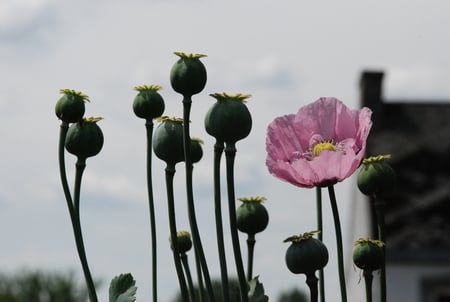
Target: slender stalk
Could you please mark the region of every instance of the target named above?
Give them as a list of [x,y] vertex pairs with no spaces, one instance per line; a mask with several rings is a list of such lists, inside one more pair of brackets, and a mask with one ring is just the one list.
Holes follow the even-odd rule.
[[371,202],[373,204],[374,204],[377,222],[378,230],[378,240],[382,241],[385,245],[383,245],[383,253],[384,257],[382,266],[380,270],[380,302],[386,302],[387,297],[386,282],[386,267],[385,263],[386,259],[386,248],[385,227],[385,221],[384,216],[385,206],[385,202],[380,200],[376,200],[376,196],[373,196]]
[[214,148],[214,161],[213,165],[214,185],[214,197],[215,211],[216,233],[220,266],[222,288],[223,302],[230,302],[230,297],[228,277],[226,260],[224,239],[223,230],[222,212],[221,208],[220,171],[220,167],[221,157],[223,153],[224,147],[224,142],[216,141]]
[[152,145],[153,127],[153,123],[152,119],[147,119],[145,124],[146,128],[147,144],[147,184],[148,195],[149,209],[150,229],[151,235],[152,269],[152,294],[153,302],[157,302],[157,248],[156,225],[155,212],[153,191],[152,180]]
[[314,273],[308,273],[310,274],[306,274],[306,282],[310,290],[310,301],[313,302],[317,302],[318,300],[318,280]]
[[366,270],[363,271],[365,281],[366,297],[366,302],[372,302],[372,284],[373,276],[372,271]]
[[176,220],[174,199],[173,186],[173,180],[175,172],[175,166],[168,164],[165,170],[166,184],[167,197],[168,205],[168,212],[171,242],[172,246],[172,252],[176,271],[179,283],[182,301],[186,302],[189,301],[189,297],[188,290],[182,267],[181,261],[179,255],[179,251],[177,233]]
[[90,299],[91,302],[96,302],[98,301],[95,287],[89,267],[85,250],[82,234],[80,218],[80,213],[79,209],[80,205],[80,196],[82,176],[86,166],[84,158],[78,158],[76,165],[75,179],[74,192],[74,218],[73,224],[74,230],[77,249],[82,267],[87,285]]
[[186,253],[181,253],[183,254],[180,254],[181,261],[183,266],[187,281],[189,289],[190,296],[190,300],[191,302],[195,302],[196,301],[195,288],[193,282],[192,276],[191,274],[188,260],[187,255]]
[[254,277],[252,277],[253,271],[253,266],[254,250],[255,242],[256,242],[254,234],[248,234],[247,243],[248,254],[247,273],[247,280],[251,281],[250,280]]
[[236,213],[235,204],[234,175],[234,164],[236,149],[234,144],[227,144],[225,149],[226,161],[227,188],[228,194],[228,199],[229,215],[231,236],[234,255],[238,278],[241,298],[241,302],[249,302],[247,284],[243,266],[242,256],[241,254],[238,233]]
[[60,132],[58,149],[58,153],[59,167],[60,177],[62,185],[70,216],[72,221],[74,220],[74,216],[73,203],[68,183],[67,178],[65,164],[64,150],[65,142],[66,137],[69,125],[67,122],[62,122],[60,128]]
[[[321,187],[316,187],[316,196],[317,218],[317,228],[319,232],[318,235],[318,239],[323,242],[323,221],[322,200],[322,192]],[[323,268],[319,270],[319,290],[320,300],[321,302],[325,302],[325,291],[324,270]]]
[[184,96],[183,101],[183,134],[184,152],[185,160],[186,182],[187,197],[188,213],[194,248],[194,252],[196,253],[196,260],[200,262],[202,272],[209,297],[211,301],[215,301],[211,280],[205,257],[197,224],[193,194],[193,182],[192,178],[193,166],[190,147],[191,142],[189,125],[191,104],[192,102],[190,96]]
[[342,238],[341,224],[340,223],[339,214],[335,194],[333,186],[328,186],[328,188],[330,199],[335,228],[336,238],[337,249],[338,265],[339,278],[341,295],[341,302],[347,302],[347,298],[345,278],[344,265],[343,255]]

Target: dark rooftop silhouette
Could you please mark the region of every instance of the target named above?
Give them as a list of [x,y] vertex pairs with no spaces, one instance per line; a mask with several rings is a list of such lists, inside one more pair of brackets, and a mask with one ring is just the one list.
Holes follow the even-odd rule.
[[386,198],[386,211],[387,261],[394,261],[437,262],[450,260],[450,98],[447,102],[440,100],[383,100],[383,89],[382,84],[383,72],[376,72],[363,72],[361,79],[361,105],[371,108],[374,112],[372,117],[374,124],[368,140],[367,156],[374,156],[384,154],[392,154],[390,162],[397,174],[398,180],[395,192]]

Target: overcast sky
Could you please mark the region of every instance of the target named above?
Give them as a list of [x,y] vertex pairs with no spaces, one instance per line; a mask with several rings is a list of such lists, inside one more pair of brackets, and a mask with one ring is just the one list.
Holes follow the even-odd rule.
[[[105,137],[104,149],[97,157],[88,159],[81,195],[82,222],[88,257],[94,278],[105,280],[99,294],[100,301],[106,301],[109,280],[121,272],[132,272],[137,280],[139,301],[150,301],[150,245],[145,173],[145,137],[144,122],[134,116],[131,107],[137,85],[158,84],[164,87],[161,93],[166,102],[166,116],[182,116],[181,97],[171,90],[168,72],[177,59],[173,51],[208,54],[203,60],[208,70],[208,83],[203,93],[193,98],[191,134],[204,140],[205,159],[196,166],[194,179],[197,209],[202,238],[213,275],[219,276],[213,228],[213,213],[211,153],[214,141],[203,131],[203,116],[214,101],[208,94],[218,92],[253,94],[247,103],[255,122],[249,138],[237,144],[236,177],[237,197],[266,196],[271,218],[268,230],[257,237],[255,269],[271,298],[275,300],[280,291],[297,286],[304,288],[304,278],[290,274],[284,264],[284,255],[287,245],[281,241],[291,235],[315,229],[314,190],[296,188],[270,176],[264,164],[266,127],[277,116],[296,112],[302,106],[322,96],[335,96],[353,108],[358,108],[358,80],[362,69],[385,70],[385,96],[389,98],[406,97],[450,98],[450,40],[448,35],[450,2],[446,1],[256,1],[153,1],[146,0],[111,1],[1,0],[0,5],[0,206],[1,270],[13,271],[25,267],[81,272],[67,210],[59,180],[56,154],[59,126],[53,110],[62,87],[83,91],[91,100],[86,109],[86,116],[104,116],[100,123]],[[163,174],[164,165],[155,159],[154,179],[158,218],[160,285],[160,301],[167,302],[173,297],[177,283],[167,242],[168,232]],[[335,186],[345,233],[349,234],[352,201],[354,197],[354,178]],[[325,236],[330,252],[328,301],[335,302],[337,285],[333,230],[327,201],[325,204],[326,225]],[[186,229],[183,169],[180,165],[175,185],[180,229]],[[68,155],[66,160],[71,184],[73,180],[74,158]],[[357,239],[345,237],[348,244]]]

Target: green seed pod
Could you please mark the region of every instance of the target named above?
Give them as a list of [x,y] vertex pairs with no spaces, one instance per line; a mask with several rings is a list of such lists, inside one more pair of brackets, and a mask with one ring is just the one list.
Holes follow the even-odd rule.
[[65,142],[65,146],[68,152],[76,156],[81,159],[85,159],[97,155],[101,151],[104,141],[103,133],[97,123],[97,122],[103,118],[85,118],[76,123],[72,124],[69,128],[67,134]]
[[138,86],[134,88],[138,93],[134,100],[133,105],[133,110],[136,116],[144,119],[151,120],[155,118],[159,117],[163,114],[165,107],[164,101],[162,97],[158,92],[162,86],[154,85],[149,86],[145,85],[143,86]]
[[309,232],[299,236],[292,236],[283,241],[292,243],[287,250],[285,256],[286,265],[291,272],[295,274],[312,274],[317,270],[322,269],[328,262],[328,251],[325,245],[319,240],[312,237],[316,232]]
[[199,162],[201,159],[203,155],[203,152],[202,147],[203,141],[197,138],[191,138],[191,143],[190,147],[191,151],[191,159],[193,163]]
[[261,232],[267,227],[269,220],[269,215],[267,210],[262,203],[266,199],[262,197],[253,197],[251,198],[240,198],[239,200],[243,202],[236,210],[237,226],[240,231],[252,235]]
[[166,162],[167,164],[174,165],[179,162],[184,161],[183,131],[183,119],[163,117],[159,119],[161,122],[155,130],[153,137],[153,149],[157,157]]
[[208,134],[214,137],[219,141],[225,142],[231,144],[233,144],[249,135],[252,125],[252,120],[251,115],[244,101],[251,96],[249,95],[238,94],[234,95],[229,95],[225,93],[220,94],[211,94],[210,96],[214,97],[217,101],[208,111],[205,118],[205,128]]
[[360,239],[355,242],[355,247],[353,253],[353,260],[355,264],[358,268],[372,272],[381,268],[384,262],[384,243],[378,240],[364,239]]
[[180,57],[178,61],[174,65],[171,70],[170,74],[170,78],[171,84],[174,90],[184,96],[191,96],[200,92],[204,89],[207,79],[207,75],[206,68],[200,60],[201,57],[206,57],[206,55],[198,54],[187,54],[180,52],[175,52],[176,55]]
[[[180,254],[183,254],[189,251],[192,247],[192,242],[190,233],[186,231],[180,231],[178,232],[177,233],[177,237],[178,249]],[[172,240],[171,242],[171,237],[169,237],[170,245],[171,249],[173,249]]]
[[82,119],[85,112],[85,103],[90,101],[89,100],[88,96],[80,92],[68,89],[61,89],[60,93],[64,95],[58,100],[55,106],[55,113],[58,118],[63,121],[67,123],[72,123],[77,122]]
[[359,189],[363,194],[368,195],[376,195],[386,193],[390,191],[394,188],[396,181],[396,175],[394,171],[390,165],[385,161],[391,157],[388,155],[383,155],[375,157],[370,157],[364,160],[361,168],[357,176],[357,184]]

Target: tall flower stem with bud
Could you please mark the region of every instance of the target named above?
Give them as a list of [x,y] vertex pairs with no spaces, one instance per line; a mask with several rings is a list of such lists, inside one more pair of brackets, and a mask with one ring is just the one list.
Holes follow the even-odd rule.
[[250,112],[245,104],[245,100],[251,96],[241,94],[231,95],[224,93],[217,93],[209,95],[216,99],[216,103],[209,109],[205,117],[205,128],[208,134],[216,138],[216,140],[225,143],[226,171],[230,230],[233,248],[233,252],[235,261],[239,284],[241,299],[242,302],[249,302],[248,289],[242,258],[239,241],[235,204],[234,166],[236,150],[236,142],[248,136],[252,126],[252,121]]
[[[375,213],[378,231],[378,240],[384,243],[386,242],[385,233],[385,223],[384,219],[385,201],[379,198],[384,196],[392,191],[396,183],[396,176],[395,172],[386,160],[391,159],[391,155],[380,155],[378,156],[370,157],[363,160],[363,163],[357,177],[357,183],[359,190],[370,198],[371,205]],[[385,260],[383,262],[380,273],[380,290],[381,302],[386,302],[387,297],[386,290],[386,281]],[[383,244],[383,256],[385,259],[385,247]]]
[[383,267],[385,262],[384,257],[384,244],[382,241],[369,239],[360,239],[355,242],[355,247],[353,253],[353,261],[355,265],[359,268],[363,270],[363,275],[365,280],[366,296],[366,302],[372,302],[372,289],[373,271],[377,270]]
[[269,221],[269,216],[268,212],[262,203],[266,200],[264,197],[252,197],[250,198],[238,198],[243,203],[236,209],[237,225],[238,230],[247,234],[247,248],[248,252],[247,271],[247,280],[249,281],[253,279],[253,269],[254,249],[256,241],[255,237],[256,233],[259,233],[266,229]]
[[285,259],[288,269],[295,274],[305,274],[306,278],[306,283],[310,290],[310,302],[318,302],[318,280],[314,273],[318,270],[323,269],[328,262],[328,251],[323,242],[313,237],[318,231],[311,232],[307,232],[301,235],[294,235],[284,240],[284,242],[292,242],[286,252]]
[[[191,146],[190,129],[189,125],[192,100],[192,96],[202,91],[205,86],[207,77],[206,70],[203,64],[199,59],[206,56],[198,54],[186,54],[179,52],[174,53],[179,56],[179,60],[175,63],[171,70],[170,77],[172,88],[177,92],[183,95],[183,139],[186,181],[186,186],[188,213],[194,247],[195,257],[203,274],[204,279],[207,291],[211,301],[215,301],[210,275],[201,241],[200,234],[198,228],[194,203],[192,173],[193,175],[193,168],[191,154]],[[199,284],[202,282],[199,274]]]
[[154,85],[149,86],[145,85],[143,86],[138,86],[134,88],[138,93],[133,102],[133,110],[137,117],[145,119],[146,135],[146,152],[147,156],[146,160],[147,186],[149,208],[150,230],[151,235],[152,271],[152,296],[153,302],[157,302],[157,281],[158,277],[157,270],[157,246],[155,210],[154,201],[152,179],[152,150],[153,128],[154,126],[153,119],[159,117],[163,114],[165,106],[164,101],[160,94],[158,92],[162,86]]
[[176,171],[175,167],[177,163],[184,161],[183,146],[183,119],[175,118],[162,117],[160,119],[160,123],[156,129],[153,138],[153,148],[155,155],[166,163],[165,173],[168,211],[170,234],[170,239],[172,246],[172,251],[174,263],[179,283],[181,294],[184,302],[189,301],[188,289],[184,275],[181,261],[179,256],[179,252],[176,221],[174,196],[173,183],[174,176]]
[[[67,151],[77,157],[75,175],[75,182],[74,187],[73,200],[69,199],[70,192],[65,193],[68,205],[75,237],[76,245],[86,282],[91,302],[98,302],[95,286],[89,267],[86,254],[82,233],[80,218],[80,195],[82,178],[86,165],[86,159],[96,155],[101,151],[103,144],[103,134],[97,123],[101,118],[89,118],[87,119],[81,119],[77,122],[72,124],[67,131],[65,138],[65,147]],[[61,177],[66,177],[65,174]],[[63,183],[63,188],[66,186]]]
[[[103,145],[103,136],[99,127],[95,124],[98,119],[93,119],[83,120],[83,116],[85,111],[85,103],[90,101],[88,96],[80,92],[68,89],[63,89],[59,92],[64,95],[58,100],[55,106],[55,114],[61,121],[58,149],[58,156],[60,177],[70,217],[77,250],[84,274],[89,296],[91,302],[97,302],[97,296],[94,283],[89,269],[83,240],[80,220],[79,203],[81,183],[81,179],[85,166],[86,158],[97,154],[101,149]],[[73,200],[70,190],[67,179],[64,148],[77,157],[74,191],[74,196]],[[80,128],[85,123],[86,127]]]

